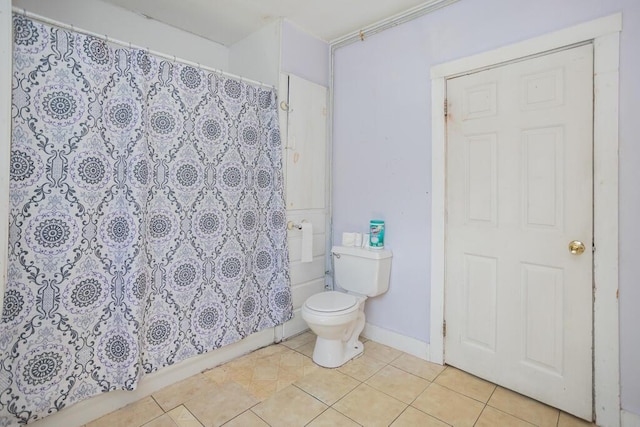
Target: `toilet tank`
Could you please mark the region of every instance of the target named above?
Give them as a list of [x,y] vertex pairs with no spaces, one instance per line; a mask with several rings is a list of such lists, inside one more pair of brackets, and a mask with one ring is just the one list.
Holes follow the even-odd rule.
[[389,286],[392,252],[388,250],[379,250],[355,247],[335,246],[332,249],[334,268],[334,280],[336,284],[347,291],[372,297],[379,295],[387,291]]

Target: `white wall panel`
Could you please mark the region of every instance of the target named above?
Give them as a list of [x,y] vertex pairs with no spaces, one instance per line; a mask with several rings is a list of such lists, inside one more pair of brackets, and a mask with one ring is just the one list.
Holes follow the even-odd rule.
[[235,74],[256,80],[277,87],[279,83],[280,69],[280,37],[281,25],[280,21],[275,21],[240,41],[232,45],[229,49],[229,71]]

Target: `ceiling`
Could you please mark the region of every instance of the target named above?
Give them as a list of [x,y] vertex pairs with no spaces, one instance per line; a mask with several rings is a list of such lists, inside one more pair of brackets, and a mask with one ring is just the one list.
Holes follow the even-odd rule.
[[286,18],[315,36],[327,41],[355,32],[369,25],[422,4],[434,2],[422,0],[178,0],[102,0],[162,22],[227,46],[231,45],[278,18]]

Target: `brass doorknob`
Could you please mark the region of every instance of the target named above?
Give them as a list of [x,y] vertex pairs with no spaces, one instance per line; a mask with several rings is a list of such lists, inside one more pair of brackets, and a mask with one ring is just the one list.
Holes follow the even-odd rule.
[[585,244],[579,241],[575,240],[569,243],[568,247],[571,254],[578,255],[582,254],[585,250]]

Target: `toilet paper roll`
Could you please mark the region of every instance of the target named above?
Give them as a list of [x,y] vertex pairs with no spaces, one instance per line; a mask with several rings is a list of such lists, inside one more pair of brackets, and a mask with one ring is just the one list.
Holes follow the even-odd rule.
[[301,262],[304,263],[308,263],[313,261],[313,228],[312,223],[308,222],[301,222],[302,239]]
[[354,233],[354,246],[357,247],[362,247],[363,241],[363,237],[362,233]]

